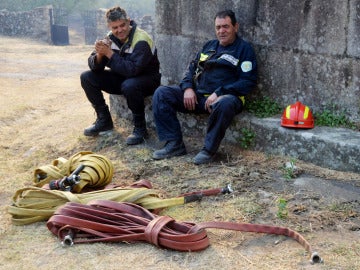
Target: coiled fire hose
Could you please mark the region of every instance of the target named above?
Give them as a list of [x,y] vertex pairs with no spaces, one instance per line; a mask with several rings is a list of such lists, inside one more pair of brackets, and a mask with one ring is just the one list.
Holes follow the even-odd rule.
[[310,244],[298,233],[288,228],[256,224],[224,222],[207,222],[196,224],[185,222],[178,222],[167,216],[159,216],[138,205],[130,203],[120,203],[104,200],[97,200],[91,202],[87,205],[76,203],[68,203],[58,209],[52,217],[48,220],[47,225],[48,229],[54,234],[58,236],[63,245],[73,245],[73,243],[114,242],[128,242],[145,241],[153,244],[157,246],[182,251],[199,251],[207,248],[210,244],[205,229],[208,228],[214,228],[250,232],[284,235],[292,238],[299,242],[311,255],[310,260],[311,263],[319,263],[323,261],[317,253],[312,251]]
[[210,196],[222,193],[231,193],[230,187],[212,189],[208,190],[189,193],[174,198],[164,199],[160,197],[160,192],[151,188],[152,186],[150,182],[146,180],[141,180],[128,187],[117,187],[84,193],[77,194],[67,191],[55,190],[51,190],[35,187],[24,188],[17,191],[14,195],[12,201],[12,205],[8,206],[8,213],[12,215],[12,223],[16,225],[23,225],[41,221],[46,221],[53,215],[56,209],[68,202],[73,202],[85,204],[93,200],[107,200],[119,202],[129,202],[140,205],[147,209],[156,210],[200,200],[204,196]]
[[35,186],[40,187],[50,183],[53,180],[61,179],[69,175],[73,172],[81,165],[84,165],[79,175],[79,183],[76,184],[71,191],[79,194],[85,186],[94,189],[103,187],[110,183],[112,179],[114,170],[113,165],[109,159],[102,155],[96,154],[92,152],[79,152],[70,157],[68,160],[61,157],[55,160],[49,165],[41,166],[34,171],[34,177],[33,181]]

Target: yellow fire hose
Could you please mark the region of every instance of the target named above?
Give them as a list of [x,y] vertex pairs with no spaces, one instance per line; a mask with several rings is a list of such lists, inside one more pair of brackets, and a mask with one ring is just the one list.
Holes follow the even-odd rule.
[[78,194],[75,194],[67,191],[53,190],[48,190],[36,187],[29,187],[18,190],[13,197],[13,201],[12,205],[8,207],[8,211],[12,216],[12,222],[16,225],[23,225],[41,221],[46,221],[51,217],[57,208],[68,202],[73,202],[85,204],[93,200],[107,200],[119,202],[128,202],[137,204],[147,209],[160,209],[177,205],[181,205],[185,203],[185,197],[178,197],[167,199],[161,199],[158,192],[154,189],[142,188],[114,188],[101,190]]
[[80,164],[84,166],[79,175],[80,181],[71,191],[75,193],[80,193],[85,186],[91,188],[95,189],[103,187],[110,183],[113,177],[114,167],[110,160],[104,156],[90,152],[80,152],[67,159],[61,157],[53,161],[51,165],[41,166],[34,171],[34,177],[33,181],[35,186],[41,187],[53,180],[60,179],[70,175]]
[[[72,156],[69,160],[62,158],[57,158],[51,165],[38,167],[34,173],[34,186],[21,189],[16,192],[12,199],[12,204],[8,207],[8,211],[12,216],[12,222],[16,225],[23,225],[41,221],[46,221],[51,217],[57,208],[69,202],[85,204],[94,200],[106,200],[118,202],[127,202],[139,205],[149,210],[156,210],[200,200],[202,196],[210,196],[220,194],[232,193],[230,185],[223,188],[218,188],[187,193],[173,198],[164,199],[160,197],[160,192],[153,189],[151,183],[147,180],[141,180],[126,187],[120,187],[109,183],[111,182],[114,170],[111,161],[105,157],[91,152],[80,152]],[[91,190],[90,192],[80,193],[85,186]]]

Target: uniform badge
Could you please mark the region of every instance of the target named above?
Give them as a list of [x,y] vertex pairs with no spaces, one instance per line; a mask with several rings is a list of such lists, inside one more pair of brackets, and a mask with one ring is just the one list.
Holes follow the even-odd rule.
[[252,70],[252,62],[248,61],[245,61],[241,63],[241,68],[243,72],[248,72]]

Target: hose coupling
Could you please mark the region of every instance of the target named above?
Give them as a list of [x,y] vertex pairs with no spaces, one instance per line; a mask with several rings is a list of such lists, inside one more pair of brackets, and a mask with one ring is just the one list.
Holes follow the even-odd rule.
[[319,263],[323,263],[323,259],[321,258],[317,252],[313,252],[310,259],[310,263],[313,264]]
[[69,234],[67,235],[66,235],[61,243],[61,244],[63,247],[72,246],[74,244],[73,239],[73,237]]

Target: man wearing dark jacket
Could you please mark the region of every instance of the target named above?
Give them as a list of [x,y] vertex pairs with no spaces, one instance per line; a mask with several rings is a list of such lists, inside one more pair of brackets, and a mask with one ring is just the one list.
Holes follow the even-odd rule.
[[179,86],[160,86],[153,95],[153,112],[158,136],[160,141],[165,141],[164,147],[153,153],[153,159],[163,159],[186,154],[186,149],[183,141],[180,123],[177,117],[177,112],[201,114],[205,113],[209,114],[206,137],[203,148],[194,158],[194,164],[202,164],[211,162],[218,149],[227,129],[234,117],[242,111],[244,104],[244,97],[256,86],[257,72],[256,56],[251,46],[237,35],[239,25],[236,20],[234,12],[229,9],[215,14],[215,28],[217,39],[207,42],[191,63],[185,76]]
[[159,62],[157,56],[157,52],[153,41],[147,33],[138,27],[135,22],[130,20],[126,13],[126,11],[119,7],[110,8],[106,13],[106,17],[108,26],[111,31],[105,39],[96,41],[95,45],[95,49],[91,54],[88,60],[90,70],[82,73],[80,77],[82,86],[88,99],[96,111],[97,118],[94,124],[84,130],[84,135],[89,136],[95,136],[113,129],[113,122],[107,105],[106,104],[102,91],[112,94],[124,95],[127,101],[127,104],[132,113],[134,126],[133,133],[127,138],[126,143],[132,145],[142,143],[148,135],[146,125],[144,109],[144,97],[153,94],[154,90],[160,85],[161,76],[159,72]]

